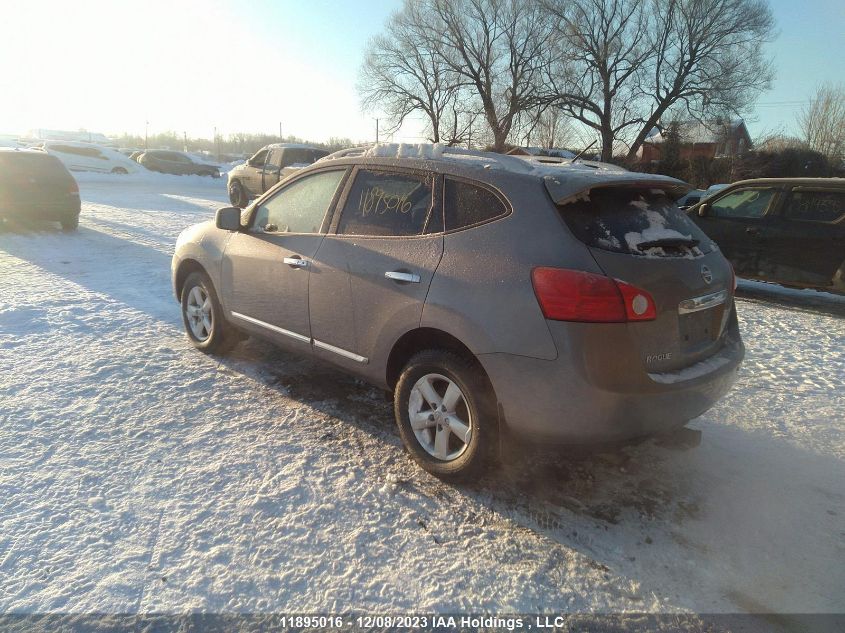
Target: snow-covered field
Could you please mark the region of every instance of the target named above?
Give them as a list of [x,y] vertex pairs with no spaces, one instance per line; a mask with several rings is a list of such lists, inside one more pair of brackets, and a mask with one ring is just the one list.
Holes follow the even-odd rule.
[[687,451],[669,441],[655,441],[603,454],[525,451],[486,479],[460,487],[443,484],[414,467],[403,453],[384,393],[313,362],[292,357],[251,339],[221,360],[196,352],[185,339],[169,280],[170,255],[177,233],[226,203],[225,180],[145,175],[137,177],[79,176],[84,206],[79,233],[66,235],[52,225],[0,230],[0,612],[350,611],[529,612],[545,611],[842,612],[845,600],[845,299],[819,293],[783,291],[764,284],[742,283],[738,309],[748,353],[739,383],[725,401],[690,425],[704,432],[701,446]]

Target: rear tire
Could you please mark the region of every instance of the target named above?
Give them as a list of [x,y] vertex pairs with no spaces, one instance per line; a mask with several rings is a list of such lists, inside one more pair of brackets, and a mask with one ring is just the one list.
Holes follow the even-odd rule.
[[69,232],[76,231],[78,227],[79,223],[79,215],[74,216],[65,218],[60,221],[62,228],[65,232]]
[[231,349],[239,340],[237,333],[225,319],[222,308],[210,279],[203,271],[190,273],[182,287],[181,302],[183,323],[189,339],[196,348],[209,354],[222,354]]
[[498,424],[493,390],[483,372],[475,361],[450,351],[433,349],[420,352],[411,358],[402,371],[394,392],[394,413],[403,443],[413,459],[425,470],[444,480],[459,481],[479,474],[488,466],[495,454],[498,440]]
[[228,185],[229,194],[229,198],[232,205],[239,208],[245,208],[248,204],[248,195],[243,185],[238,180],[234,180]]
[[116,167],[112,169],[111,173],[114,174],[120,175],[124,175],[128,174],[128,170],[122,167]]

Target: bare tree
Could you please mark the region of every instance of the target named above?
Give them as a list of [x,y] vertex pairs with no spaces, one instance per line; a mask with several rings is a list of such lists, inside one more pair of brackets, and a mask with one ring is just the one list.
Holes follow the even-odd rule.
[[553,19],[556,19],[558,56],[555,65],[550,66],[551,73],[549,79],[561,108],[571,117],[597,132],[602,142],[601,156],[604,161],[611,158],[615,140],[629,127],[638,123],[640,118],[635,107],[643,70],[653,51],[647,40],[648,10],[646,3],[636,0],[545,0],[545,5]]
[[454,72],[461,76],[477,98],[493,139],[493,148],[497,151],[503,150],[513,127],[521,114],[531,109],[542,101],[544,67],[548,62],[548,53],[552,30],[546,13],[539,4],[530,0],[424,0],[419,4],[437,18],[432,24],[427,41],[434,42],[438,53]]
[[810,106],[804,109],[799,117],[799,125],[807,144],[810,148],[823,154],[832,160],[837,162],[845,160],[845,86],[828,84],[820,87]]
[[385,33],[374,38],[369,42],[365,60],[361,70],[358,87],[363,106],[367,111],[378,107],[385,111],[393,130],[398,129],[409,115],[416,112],[425,115],[431,142],[441,142],[445,133],[451,143],[460,141],[463,117],[458,99],[462,85],[462,79],[446,62],[428,39],[431,33],[431,14],[416,2],[406,0],[401,10],[394,13],[387,23]]
[[577,120],[599,132],[602,142],[602,158],[608,160],[619,138],[634,139],[628,145],[628,158],[633,159],[650,131],[673,109],[698,119],[728,112],[738,112],[749,105],[761,91],[769,86],[772,75],[771,67],[763,55],[761,44],[772,37],[774,22],[766,0],[544,0],[545,5],[557,21],[558,42],[563,46],[558,55],[560,62],[551,78],[560,104]]

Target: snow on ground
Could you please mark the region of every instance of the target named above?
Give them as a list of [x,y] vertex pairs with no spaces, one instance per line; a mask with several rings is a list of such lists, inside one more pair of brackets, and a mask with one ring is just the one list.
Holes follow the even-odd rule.
[[0,239],[0,612],[369,611],[562,611],[841,612],[845,599],[845,307],[839,298],[813,292],[810,302],[760,284],[742,284],[738,308],[748,354],[738,385],[719,405],[690,425],[704,432],[701,446],[687,451],[668,439],[604,453],[522,450],[499,471],[464,487],[444,484],[417,469],[402,452],[385,394],[327,367],[279,352],[251,339],[222,359],[197,353],[185,339],[169,280],[170,255],[177,233],[226,204],[225,180],[155,176],[142,177],[88,176],[79,179],[84,203],[79,232],[67,235],[51,225],[6,227]]

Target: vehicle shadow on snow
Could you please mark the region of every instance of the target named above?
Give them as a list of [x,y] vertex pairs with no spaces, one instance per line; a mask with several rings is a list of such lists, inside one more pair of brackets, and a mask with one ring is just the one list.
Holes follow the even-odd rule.
[[[162,249],[128,239],[117,237],[83,226],[76,231],[67,233],[61,230],[56,222],[6,222],[0,230],[0,250],[98,294],[104,295],[149,316],[156,321],[176,326],[180,326],[179,309],[172,309],[173,305],[158,300],[150,301],[151,289],[169,288],[171,255]],[[114,265],[103,266],[105,260]]]
[[784,308],[818,314],[824,314],[845,319],[845,296],[822,291],[789,289],[772,283],[757,282],[751,283],[744,281],[737,286],[736,296],[738,300],[752,303],[773,304]]
[[[466,514],[465,497],[514,523],[516,529],[528,529],[582,554],[594,570],[626,578],[639,587],[633,600],[642,600],[644,610],[652,593],[664,596],[674,577],[708,579],[711,586],[701,588],[717,595],[733,611],[775,611],[789,603],[780,599],[783,594],[799,605],[812,605],[819,587],[803,587],[788,579],[791,570],[806,565],[800,546],[801,529],[788,518],[806,513],[799,495],[781,494],[777,481],[786,471],[803,474],[803,481],[833,481],[842,464],[775,438],[765,430],[751,431],[731,425],[703,423],[705,443],[692,449],[689,435],[683,433],[649,439],[638,444],[597,450],[516,446],[498,467],[478,480],[456,485],[446,484],[418,470],[402,450],[393,418],[392,403],[384,392],[315,360],[301,359],[250,338],[221,361],[230,369],[255,378],[285,397],[296,400],[334,419],[332,425],[315,428],[320,440],[341,450],[358,444],[356,429],[383,445],[384,462],[365,465],[374,476],[392,483],[401,495],[423,495],[437,504],[454,508],[454,516]],[[759,527],[757,521],[773,520],[773,539],[781,539],[785,559],[772,562],[768,553],[758,551]],[[826,487],[831,509],[825,519],[834,521],[845,501],[828,482]],[[696,611],[704,610],[694,594],[672,599],[680,606]],[[704,566],[716,569],[737,567],[726,575],[732,580],[711,580]],[[721,494],[738,489],[742,491],[723,501]],[[649,578],[661,577],[660,586],[650,586]],[[435,542],[443,544],[444,535],[432,532]],[[763,581],[768,572],[774,580],[775,586]],[[760,490],[760,479],[774,482]],[[784,625],[777,615],[769,624]],[[433,529],[421,520],[421,530]],[[469,515],[460,520],[471,522],[477,520]],[[738,455],[744,456],[732,473]]]

